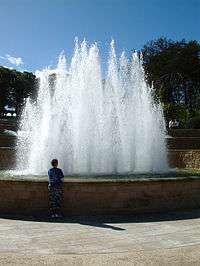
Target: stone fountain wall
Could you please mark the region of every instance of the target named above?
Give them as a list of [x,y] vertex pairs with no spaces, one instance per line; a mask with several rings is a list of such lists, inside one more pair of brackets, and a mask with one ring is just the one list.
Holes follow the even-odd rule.
[[[200,178],[190,177],[175,178],[149,178],[138,180],[92,180],[87,178],[75,180],[67,180],[64,184],[64,195],[63,212],[67,215],[78,215],[125,214],[132,214],[154,212],[165,212],[175,210],[182,210],[200,207]],[[48,212],[48,183],[38,177],[38,180],[20,180],[16,178],[12,180],[0,178],[0,215],[15,215],[47,216]],[[174,138],[168,141],[169,148],[169,162],[172,167],[186,168],[200,168],[200,140],[199,142],[200,131],[183,131],[179,130],[170,132],[170,135]],[[14,167],[15,163],[15,138],[10,136],[0,138],[0,169],[10,169]],[[188,137],[190,140],[188,150],[186,148]],[[195,145],[191,144],[195,138]]]
[[[123,214],[131,214],[155,212],[163,212],[179,210],[191,209],[200,207],[200,178],[152,178],[142,179],[138,181],[134,180],[109,180],[105,181],[101,180],[89,179],[67,180],[64,184],[64,194],[63,211],[65,215],[87,215],[114,214],[118,215]],[[48,213],[48,196],[47,181],[36,180],[24,181],[16,180],[0,180],[0,215],[19,215],[46,216]]]

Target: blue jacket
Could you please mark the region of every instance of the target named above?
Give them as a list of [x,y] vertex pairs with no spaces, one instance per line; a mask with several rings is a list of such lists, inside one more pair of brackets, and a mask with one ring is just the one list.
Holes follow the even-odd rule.
[[49,185],[52,187],[56,187],[62,185],[63,180],[62,180],[64,177],[64,175],[61,169],[59,168],[54,167],[50,169],[49,169],[48,173],[49,179]]

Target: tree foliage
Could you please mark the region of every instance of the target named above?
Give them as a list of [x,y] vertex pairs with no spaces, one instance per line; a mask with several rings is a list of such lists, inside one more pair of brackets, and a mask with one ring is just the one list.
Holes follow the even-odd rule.
[[14,108],[17,115],[18,117],[22,109],[25,99],[30,96],[30,97],[34,97],[36,94],[36,85],[37,81],[35,76],[33,73],[27,72],[20,72],[15,70],[11,70],[7,68],[3,67],[0,67],[0,117],[4,116],[6,111],[5,108],[6,106]]
[[[196,41],[187,41],[183,40],[179,41],[175,41],[164,38],[160,38],[156,40],[148,42],[142,49],[143,57],[143,62],[147,80],[150,86],[153,84],[155,92],[155,97],[160,100],[164,107],[165,116],[167,120],[174,118],[179,119],[182,125],[187,125],[189,120],[193,117],[200,116],[200,44]],[[2,67],[0,67],[0,115],[1,117],[5,115],[5,106],[14,107],[18,117],[26,99],[29,96],[33,98],[36,96],[37,84],[37,79],[33,73],[25,72],[21,72]]]
[[[184,114],[189,112],[189,116],[194,116],[200,109],[200,44],[196,41],[190,41],[188,42],[184,40],[180,41],[174,41],[164,38],[160,38],[145,45],[142,50],[143,54],[143,61],[148,83],[154,86],[155,92],[155,96],[163,103],[165,111],[166,117],[168,119],[172,118],[172,116],[179,116],[181,113],[180,109],[185,109]],[[169,105],[171,110],[169,113]]]

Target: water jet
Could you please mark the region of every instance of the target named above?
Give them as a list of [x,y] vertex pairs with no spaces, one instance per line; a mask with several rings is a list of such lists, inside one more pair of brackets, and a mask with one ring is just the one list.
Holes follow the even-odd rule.
[[79,44],[76,40],[74,52],[71,62],[67,67],[65,54],[61,52],[56,70],[46,69],[37,72],[40,84],[36,101],[27,100],[22,116],[19,132],[25,132],[25,134],[18,134],[17,151],[17,167],[20,171],[24,170],[31,174],[45,174],[53,157],[58,158],[61,167],[67,175],[116,174],[123,174],[139,172],[164,172],[168,170],[165,134],[165,124],[161,105],[153,101],[152,90],[146,83],[141,56],[136,52],[132,54],[132,58],[129,61],[124,52],[117,58],[115,51],[114,41],[111,42],[106,77],[102,76],[101,60],[98,47],[95,43],[88,47],[85,41]]

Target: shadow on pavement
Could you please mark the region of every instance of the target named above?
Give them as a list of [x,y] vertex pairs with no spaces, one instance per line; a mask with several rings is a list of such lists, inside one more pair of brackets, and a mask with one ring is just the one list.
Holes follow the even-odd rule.
[[126,229],[119,227],[111,225],[105,224],[104,222],[100,223],[101,222],[84,221],[79,221],[78,223],[82,225],[92,226],[97,227],[108,229],[116,230],[118,231],[122,231],[126,230]]
[[112,225],[118,223],[140,223],[155,222],[170,221],[183,220],[200,218],[200,209],[194,209],[196,210],[180,211],[176,211],[165,213],[150,213],[146,214],[126,215],[95,215],[74,216],[70,215],[62,218],[55,218],[53,219],[48,217],[18,216],[13,216],[0,214],[0,218],[16,220],[30,221],[35,222],[39,222],[62,223],[78,223],[83,225],[87,225],[97,227],[104,228],[121,231],[126,230],[120,227]]

